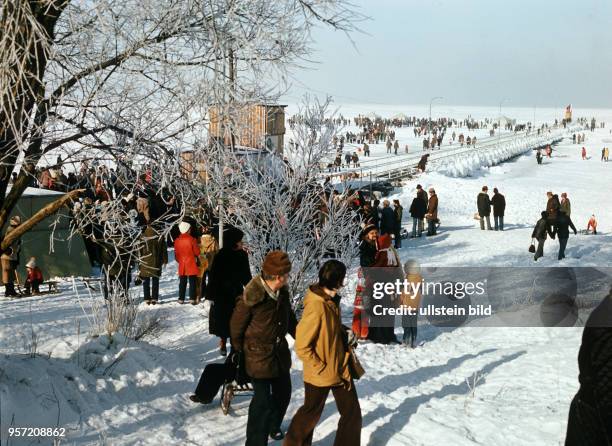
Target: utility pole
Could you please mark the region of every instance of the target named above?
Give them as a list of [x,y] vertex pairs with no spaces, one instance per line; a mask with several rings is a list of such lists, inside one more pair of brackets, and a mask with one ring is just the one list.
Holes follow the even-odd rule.
[[442,97],[434,97],[430,100],[429,109],[429,113],[428,130],[429,134],[431,134],[431,130],[432,112],[432,105],[433,101],[440,99],[440,100],[445,99]]

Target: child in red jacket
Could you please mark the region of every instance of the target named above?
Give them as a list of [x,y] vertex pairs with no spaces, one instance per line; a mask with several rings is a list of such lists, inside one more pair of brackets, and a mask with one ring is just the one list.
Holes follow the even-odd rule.
[[43,277],[42,273],[40,269],[36,264],[36,260],[33,256],[26,265],[27,277],[24,286],[26,294],[30,294],[31,291],[34,295],[40,293],[39,288],[43,281]]

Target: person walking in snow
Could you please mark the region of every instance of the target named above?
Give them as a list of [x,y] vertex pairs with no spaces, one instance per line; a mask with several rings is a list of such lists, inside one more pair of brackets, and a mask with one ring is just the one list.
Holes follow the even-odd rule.
[[586,160],[587,158],[587,152],[585,147],[583,145],[581,154],[582,156],[582,160]]
[[[392,308],[395,302],[395,296],[385,292],[382,298],[374,300],[373,294],[369,293],[367,295],[369,299],[364,302],[364,307],[368,310],[370,320],[369,327],[368,339],[375,343],[389,344],[392,343],[399,343],[394,333],[394,316],[379,313],[374,311],[374,307],[379,305],[384,309]],[[374,262],[371,269],[372,277],[367,279],[368,289],[376,282],[384,282],[389,283],[403,279],[399,255],[391,245],[391,234],[384,234],[379,237],[377,242],[378,248]]]
[[544,244],[547,238],[547,234],[551,236],[554,240],[554,235],[551,230],[548,219],[548,215],[546,211],[541,211],[541,217],[536,224],[532,233],[532,238],[537,240],[538,244],[534,257],[534,262],[544,255],[543,248],[544,248]]
[[395,140],[393,147],[394,149],[394,154],[397,155],[398,153],[399,148],[399,144],[398,140]]
[[390,137],[388,140],[387,138],[386,145],[387,153],[390,154],[391,154],[391,151],[393,144],[391,141]]
[[291,355],[286,338],[287,333],[295,338],[297,321],[291,305],[291,297],[287,286],[291,269],[291,263],[287,254],[282,251],[271,251],[265,257],[261,267],[261,273],[250,280],[245,287],[232,315],[230,325],[232,349],[244,355],[246,373],[252,380],[254,395],[250,403],[247,423],[246,446],[268,445],[268,437],[278,441],[284,438],[281,425],[290,401],[291,393]]
[[560,212],[566,214],[569,218],[571,215],[571,204],[566,192],[563,192],[561,195],[560,209],[559,207]]
[[[605,159],[605,148],[606,147],[602,148],[601,155],[601,161],[603,162]],[[584,157],[583,158],[584,160]]]
[[365,227],[360,235],[361,241],[359,247],[359,253],[360,267],[358,270],[358,279],[354,304],[352,327],[352,331],[358,339],[365,339],[368,337],[369,325],[369,319],[366,310],[365,303],[369,301],[368,293],[372,293],[370,289],[367,289],[368,269],[374,264],[377,251],[377,244],[378,232],[377,228],[374,224],[370,224]]
[[[417,192],[411,204],[409,211],[413,221],[412,231],[411,238],[417,237],[417,230],[418,232],[418,237],[421,237],[423,232],[424,228],[423,220],[427,210],[427,205],[423,195],[427,196],[426,195],[419,184],[417,187]],[[422,194],[419,193],[419,190],[424,193]]]
[[572,401],[569,410],[565,446],[608,446],[612,444],[612,393],[609,388],[612,380],[612,318],[612,288],[609,293],[591,313],[586,322],[578,355],[578,378],[580,385],[579,389]]
[[480,226],[481,230],[485,230],[485,218],[486,220],[486,226],[487,230],[491,230],[490,219],[491,206],[492,204],[490,199],[488,195],[488,187],[483,185],[482,190],[477,197],[477,205],[478,213],[480,217]]
[[596,228],[597,230],[597,221],[594,214],[593,213],[588,222],[586,231],[587,233],[587,235],[592,228],[592,230],[594,235],[598,234],[597,233]]
[[[19,259],[21,248],[21,239],[19,238],[12,242],[10,246],[1,254],[0,258],[2,269],[2,282],[5,287],[5,296],[8,297],[17,296],[18,294],[15,289],[14,283],[16,276],[16,271],[19,264]],[[9,226],[6,231],[4,236],[5,238],[21,224],[21,216],[15,215],[9,221]]]
[[391,209],[389,200],[383,200],[383,207],[381,212],[380,229],[380,235],[388,234],[392,234],[395,232],[396,224],[396,217],[393,209]]
[[536,153],[536,160],[539,165],[543,164],[542,163],[543,157],[539,148]]
[[197,241],[191,234],[191,224],[186,221],[182,221],[179,225],[180,236],[174,241],[175,259],[178,263],[179,287],[179,295],[178,300],[179,304],[184,304],[187,286],[189,282],[189,295],[190,303],[196,305],[196,280],[198,273],[197,259],[200,254],[200,250]]
[[139,277],[142,281],[144,300],[147,305],[154,305],[158,303],[159,295],[159,280],[162,274],[162,267],[168,263],[167,245],[165,241],[148,221],[145,229],[142,234],[142,241],[140,253]]
[[604,155],[605,162],[608,162],[609,160],[609,148],[607,147],[606,146]]
[[547,195],[547,203],[546,207],[547,217],[550,227],[553,225],[556,219],[559,212],[560,207],[560,203],[557,195],[552,193],[551,191],[548,191],[546,195]]
[[494,227],[496,231],[498,230],[503,231],[504,220],[504,216],[506,204],[505,197],[500,193],[497,188],[493,188],[494,194],[491,200],[491,203],[493,207],[494,221]]
[[565,251],[569,237],[569,228],[571,227],[575,235],[577,234],[577,230],[573,223],[568,215],[563,212],[560,212],[555,222],[554,227],[552,238],[554,239],[556,234],[558,238],[559,244],[558,260],[561,260],[565,258]]
[[342,288],[346,272],[346,266],[337,260],[329,260],[320,268],[318,283],[309,287],[304,298],[304,311],[296,330],[295,352],[303,363],[303,375],[305,395],[303,404],[298,410],[291,421],[283,446],[299,446],[311,444],[314,430],[324,409],[327,396],[332,392],[340,415],[334,441],[334,445],[360,445],[362,415],[349,363],[350,350],[354,344],[351,334],[347,333],[341,321],[340,302],[341,298],[338,292]]
[[411,288],[409,288],[407,293],[402,293],[400,297],[400,304],[406,314],[402,314],[403,340],[403,344],[415,348],[417,344],[417,337],[418,315],[422,294],[420,288],[422,281],[421,270],[420,266],[416,260],[409,260],[404,265],[405,279]]
[[436,225],[438,221],[438,198],[436,194],[435,190],[432,186],[429,190],[429,197],[428,202],[427,213],[424,215],[428,222],[428,227],[427,236],[431,236],[436,235]]
[[209,320],[209,333],[220,338],[219,346],[221,355],[225,356],[227,352],[226,342],[230,334],[230,321],[236,304],[236,300],[243,292],[244,288],[252,278],[249,263],[248,253],[243,248],[243,232],[237,228],[231,227],[223,232],[223,246],[215,256],[210,272],[209,283],[206,290],[206,298],[211,301]]

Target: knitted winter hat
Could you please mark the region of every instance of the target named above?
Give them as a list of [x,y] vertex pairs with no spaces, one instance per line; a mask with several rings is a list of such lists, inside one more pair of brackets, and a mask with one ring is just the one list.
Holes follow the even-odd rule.
[[406,274],[420,274],[421,272],[421,268],[419,264],[416,260],[408,260],[404,265],[404,270]]
[[32,268],[32,269],[36,267],[36,261],[35,257],[31,257],[27,264],[25,265],[27,269],[28,268]]
[[179,225],[179,231],[183,234],[187,233],[190,230],[191,226],[188,222],[184,221],[182,221]]
[[280,276],[289,273],[291,270],[291,263],[288,254],[282,251],[272,251],[267,254],[265,258],[262,266],[262,270],[265,274],[273,276]]

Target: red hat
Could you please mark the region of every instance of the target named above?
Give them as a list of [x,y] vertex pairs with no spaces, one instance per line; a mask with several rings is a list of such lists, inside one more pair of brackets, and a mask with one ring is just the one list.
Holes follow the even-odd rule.
[[387,233],[383,235],[378,238],[378,243],[379,249],[385,249],[390,247],[391,245],[392,240],[391,235]]
[[266,256],[263,263],[262,268],[263,273],[272,276],[281,276],[290,272],[291,270],[291,263],[288,254],[282,251],[270,251]]

